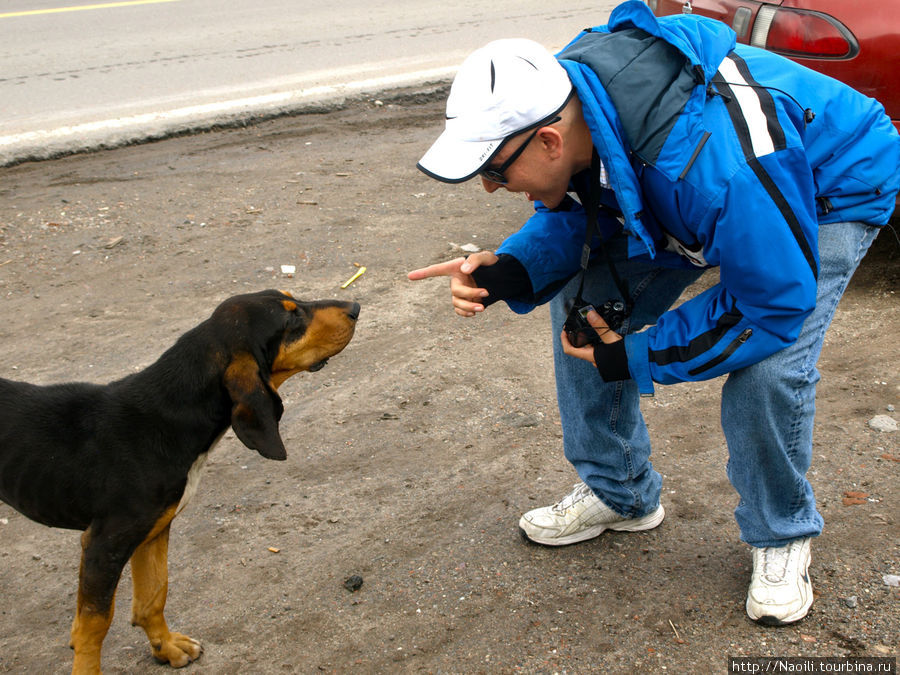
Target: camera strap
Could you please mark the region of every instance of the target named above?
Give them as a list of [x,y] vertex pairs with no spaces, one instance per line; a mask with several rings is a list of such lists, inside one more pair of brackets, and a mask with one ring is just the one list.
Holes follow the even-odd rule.
[[[575,301],[576,305],[585,304],[582,296],[586,272],[588,268],[592,248],[591,245],[595,234],[599,234],[598,219],[600,207],[600,186],[601,161],[597,152],[594,147],[590,171],[589,184],[587,194],[578,193],[586,213],[586,234],[581,257],[581,280]],[[614,282],[622,298],[628,313],[630,313],[633,304],[629,295],[627,285],[624,280],[620,277],[604,243],[602,235],[599,235],[599,248],[602,256],[606,262]]]

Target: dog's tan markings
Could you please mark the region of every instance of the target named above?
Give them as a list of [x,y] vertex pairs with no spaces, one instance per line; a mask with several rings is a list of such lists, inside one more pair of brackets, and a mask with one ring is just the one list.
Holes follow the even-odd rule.
[[107,633],[113,617],[114,605],[110,605],[108,612],[91,612],[84,608],[80,591],[79,593],[77,613],[72,627],[69,645],[75,652],[72,669],[73,675],[92,674],[100,673],[102,643]]
[[72,629],[70,645],[75,651],[72,670],[73,675],[94,675],[100,672],[102,642],[108,630],[112,620],[112,609],[106,614],[79,612]]
[[338,353],[349,343],[354,331],[354,322],[347,314],[345,309],[338,307],[324,307],[316,310],[305,333],[300,339],[290,343],[282,343],[272,367],[271,383],[276,389],[286,380],[294,374],[306,370],[311,366]]
[[258,366],[256,362],[249,353],[242,353],[233,356],[225,372],[225,380],[228,384],[229,390],[239,390],[243,393],[247,393],[257,388],[258,374]]
[[144,539],[144,543],[152,540],[158,537],[163,531],[167,529],[177,513],[177,505],[173,505],[166,509],[154,525],[154,526]]
[[91,542],[91,532],[88,528],[82,535],[81,540],[83,552],[80,565],[76,612],[71,631],[69,645],[75,652],[72,670],[72,674],[93,674],[100,673],[102,643],[109,629],[114,613],[114,590],[107,606],[101,606],[99,599],[89,595],[85,588],[85,582],[87,575],[85,564],[85,554]]
[[170,524],[176,513],[176,505],[172,505],[163,515],[145,540],[132,555],[131,564],[133,583],[132,625],[142,627],[149,640],[153,655],[157,660],[177,668],[186,665],[199,657],[202,652],[200,643],[185,635],[170,631],[164,616],[168,585],[167,560]]
[[282,305],[287,312],[294,312],[297,308],[297,304],[292,301],[286,300],[282,302]]
[[275,391],[288,379],[302,369],[297,369],[299,370],[277,372],[273,373],[270,379],[270,385]]
[[259,373],[259,367],[254,358],[248,353],[234,355],[226,370],[224,381],[235,404],[235,408],[231,416],[243,419],[252,419],[255,413],[252,403],[254,396],[261,388],[261,381]]

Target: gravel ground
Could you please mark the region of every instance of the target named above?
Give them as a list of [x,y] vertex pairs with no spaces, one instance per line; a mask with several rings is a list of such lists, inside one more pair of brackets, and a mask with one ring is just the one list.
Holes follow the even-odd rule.
[[[563,456],[551,367],[551,335],[545,306],[522,318],[497,305],[475,320],[453,315],[445,281],[408,282],[405,271],[456,256],[465,243],[492,249],[528,215],[528,203],[504,194],[485,195],[475,183],[448,187],[426,179],[413,166],[441,126],[442,92],[399,92],[388,100],[352,102],[334,110],[138,146],[0,169],[0,377],[44,383],[72,380],[106,382],[145,366],[228,295],[270,287],[287,288],[302,298],[354,298],[364,306],[355,339],[324,371],[297,376],[282,387],[287,463],[275,464],[247,450],[229,433],[211,456],[196,498],[172,526],[168,623],[203,642],[206,653],[185,672],[214,674],[307,672],[539,673],[726,672],[728,656],[895,656],[900,652],[900,592],[890,576],[900,574],[900,449],[895,431],[878,431],[868,423],[879,415],[898,420],[898,243],[890,231],[879,237],[839,308],[823,352],[812,480],[827,526],[813,548],[812,576],[817,598],[808,618],[782,630],[756,626],[743,613],[751,559],[732,518],[736,497],[725,476],[726,447],[718,422],[719,381],[663,387],[645,405],[668,516],[660,528],[639,534],[610,533],[576,546],[554,549],[525,544],[515,528],[522,511],[559,500],[577,479]],[[0,673],[63,673],[69,669],[68,630],[74,612],[79,550],[77,533],[40,527],[0,503]],[[120,584],[118,613],[103,648],[106,673],[160,673],[139,630],[129,626],[130,578]],[[346,289],[339,288],[360,266],[368,270]],[[355,575],[363,584],[353,591],[344,582]]]

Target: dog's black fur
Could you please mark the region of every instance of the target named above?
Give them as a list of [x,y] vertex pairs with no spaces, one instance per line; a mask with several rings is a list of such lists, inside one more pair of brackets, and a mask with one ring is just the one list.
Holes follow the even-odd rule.
[[284,408],[276,390],[293,373],[318,369],[351,340],[360,309],[357,303],[334,301],[303,302],[276,290],[232,297],[221,304],[208,320],[186,333],[152,365],[142,371],[106,385],[76,383],[42,386],[0,379],[0,499],[33,520],[48,526],[84,530],[77,607],[71,633],[75,673],[99,673],[101,645],[112,619],[114,594],[125,563],[131,559],[134,588],[132,623],[145,629],[155,657],[176,667],[184,666],[202,653],[198,642],[169,630],[163,616],[167,584],[166,562],[170,522],[194,492],[196,469],[230,424],[244,445],[271,459],[284,460],[287,455],[277,426]]

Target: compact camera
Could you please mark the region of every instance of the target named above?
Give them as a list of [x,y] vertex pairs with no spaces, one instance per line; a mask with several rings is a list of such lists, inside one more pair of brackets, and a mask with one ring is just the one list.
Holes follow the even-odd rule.
[[622,301],[610,299],[606,301],[601,307],[595,307],[588,303],[581,303],[571,302],[564,327],[569,342],[576,348],[599,342],[601,337],[589,323],[587,319],[588,312],[593,309],[601,316],[613,332],[618,332],[628,315],[625,305]]

